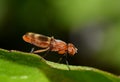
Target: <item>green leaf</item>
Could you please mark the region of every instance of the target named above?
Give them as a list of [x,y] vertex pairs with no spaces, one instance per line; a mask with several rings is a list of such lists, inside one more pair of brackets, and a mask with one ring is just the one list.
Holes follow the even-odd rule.
[[110,73],[99,70],[94,68],[82,66],[73,66],[69,65],[69,66],[71,70],[68,70],[67,66],[63,64],[56,63],[48,61],[39,56],[40,55],[35,54],[27,53],[16,51],[9,51],[1,49],[0,50],[0,82],[120,82],[120,78]]

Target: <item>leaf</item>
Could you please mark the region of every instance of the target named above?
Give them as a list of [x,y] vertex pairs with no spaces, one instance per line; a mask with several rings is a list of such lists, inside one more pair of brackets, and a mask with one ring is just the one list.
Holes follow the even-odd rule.
[[69,66],[71,70],[68,70],[67,66],[63,64],[56,63],[48,61],[44,59],[40,56],[36,54],[26,53],[18,51],[9,51],[1,49],[0,50],[0,82],[120,82],[120,78],[110,73],[99,70],[94,68],[82,66],[73,66],[69,65]]

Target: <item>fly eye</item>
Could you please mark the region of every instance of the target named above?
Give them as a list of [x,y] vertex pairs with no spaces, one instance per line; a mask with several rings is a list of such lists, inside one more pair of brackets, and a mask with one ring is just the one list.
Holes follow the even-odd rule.
[[73,44],[69,43],[68,46],[68,53],[73,56],[76,52],[77,54],[77,49]]

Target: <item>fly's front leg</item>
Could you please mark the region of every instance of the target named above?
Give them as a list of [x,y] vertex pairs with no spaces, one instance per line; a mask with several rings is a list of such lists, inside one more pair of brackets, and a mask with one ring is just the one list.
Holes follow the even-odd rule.
[[44,52],[48,50],[49,50],[49,46],[48,48],[39,50],[34,51],[33,53],[39,53]]

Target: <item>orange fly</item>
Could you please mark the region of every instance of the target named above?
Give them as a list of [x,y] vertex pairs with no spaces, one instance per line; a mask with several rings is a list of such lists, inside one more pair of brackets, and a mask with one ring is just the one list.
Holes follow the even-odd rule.
[[68,53],[69,55],[74,56],[75,53],[77,53],[77,49],[72,43],[68,43],[68,44],[61,40],[55,39],[53,38],[55,37],[48,37],[40,34],[29,32],[24,35],[23,36],[23,40],[38,47],[43,48],[42,50],[37,50],[32,53],[38,53],[43,52],[48,50],[58,52],[58,54],[63,54],[63,55]]
[[[34,53],[38,53],[48,51],[54,51],[59,53],[57,54],[61,54],[66,57],[66,63],[69,70],[70,70],[69,65],[67,59],[67,54],[71,55],[69,56],[74,56],[75,54],[76,52],[77,54],[77,49],[72,43],[68,43],[68,44],[61,40],[55,39],[53,38],[55,37],[50,37],[35,33],[29,32],[24,35],[23,36],[23,40],[38,47],[42,48],[44,49],[37,50],[32,52]],[[59,61],[63,60],[62,59],[61,57]]]

